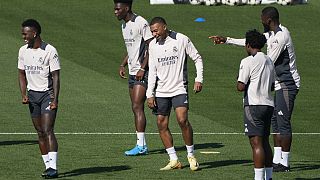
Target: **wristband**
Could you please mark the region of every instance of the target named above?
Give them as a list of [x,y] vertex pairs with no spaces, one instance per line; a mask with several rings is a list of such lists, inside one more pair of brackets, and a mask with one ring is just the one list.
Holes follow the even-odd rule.
[[141,68],[140,69],[140,70],[145,72],[145,69]]

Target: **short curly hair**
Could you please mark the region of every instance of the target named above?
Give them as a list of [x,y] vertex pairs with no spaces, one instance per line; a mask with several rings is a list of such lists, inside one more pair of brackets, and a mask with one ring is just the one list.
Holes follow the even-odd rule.
[[23,27],[30,27],[34,28],[37,33],[37,35],[40,35],[41,33],[41,27],[38,21],[37,21],[33,19],[28,19],[24,21],[21,25]]
[[246,31],[246,45],[248,44],[253,48],[262,49],[264,46],[266,42],[267,41],[265,36],[255,29],[251,30],[250,29],[247,33]]

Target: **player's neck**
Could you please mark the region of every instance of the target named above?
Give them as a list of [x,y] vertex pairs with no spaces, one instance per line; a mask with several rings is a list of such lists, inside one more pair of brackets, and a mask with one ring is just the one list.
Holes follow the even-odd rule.
[[126,22],[130,21],[133,17],[134,15],[135,14],[131,11],[129,12],[128,13],[125,19],[123,20]]
[[39,37],[37,38],[36,39],[34,43],[32,48],[35,49],[36,49],[40,48],[42,41],[43,40]]

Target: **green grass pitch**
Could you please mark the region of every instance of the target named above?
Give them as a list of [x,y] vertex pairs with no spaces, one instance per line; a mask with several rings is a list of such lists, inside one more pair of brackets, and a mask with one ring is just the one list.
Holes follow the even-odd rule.
[[[113,0],[48,0],[44,1],[34,0],[1,0],[0,5],[0,166],[0,179],[41,179],[40,175],[44,168],[37,143],[37,138],[26,106],[22,105],[17,80],[17,56],[19,47],[23,45],[20,27],[21,22],[27,18],[34,18],[40,21],[43,29],[42,38],[57,48],[62,63],[60,104],[55,130],[59,144],[59,155],[58,166],[61,179],[228,179],[253,179],[253,164],[248,139],[242,134],[242,94],[236,91],[235,82],[240,61],[246,54],[243,48],[223,45],[212,45],[207,36],[216,34],[234,37],[243,37],[246,31],[253,28],[261,30],[260,11],[264,6],[249,6],[231,7],[223,6],[155,5],[151,6],[147,0],[136,0],[133,6],[134,11],[149,20],[155,16],[163,16],[171,29],[183,33],[190,37],[204,59],[204,88],[202,93],[190,95],[190,106],[189,117],[194,129],[196,155],[202,168],[199,172],[191,172],[188,167],[184,145],[180,134],[174,134],[174,141],[180,159],[184,166],[182,170],[163,172],[158,170],[167,163],[168,157],[157,134],[156,121],[150,110],[146,108],[147,120],[147,139],[150,155],[138,157],[124,157],[124,151],[134,146],[135,139],[134,127],[127,87],[127,81],[119,78],[118,68],[125,51],[119,22],[113,15]],[[320,145],[319,104],[320,100],[319,69],[320,46],[319,41],[320,26],[318,16],[320,12],[320,0],[309,0],[309,5],[279,6],[281,23],[289,28],[293,39],[297,56],[297,64],[302,80],[302,85],[298,95],[292,120],[294,130],[291,163],[292,172],[287,173],[274,173],[274,179],[290,179],[303,180],[320,178]],[[172,132],[179,133],[180,129],[172,115],[170,126]],[[189,63],[190,82],[194,77],[195,72],[193,64]],[[207,19],[204,23],[193,22],[198,16]],[[218,154],[201,154],[202,151],[221,152]],[[83,132],[108,134],[65,134]]]

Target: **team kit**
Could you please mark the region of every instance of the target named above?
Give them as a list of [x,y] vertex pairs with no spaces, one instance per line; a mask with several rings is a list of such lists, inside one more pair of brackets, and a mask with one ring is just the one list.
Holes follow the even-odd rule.
[[[165,19],[161,17],[155,17],[149,22],[141,16],[136,14],[132,11],[132,0],[114,0],[114,13],[117,19],[122,22],[121,28],[127,54],[120,63],[119,70],[119,76],[125,79],[128,71],[128,87],[134,118],[137,140],[132,148],[123,153],[127,156],[147,155],[149,151],[146,140],[146,119],[144,109],[146,103],[155,116],[160,137],[170,161],[159,170],[163,171],[181,169],[182,165],[174,146],[172,135],[168,126],[171,110],[175,111],[175,118],[179,125],[185,146],[190,170],[195,171],[201,169],[201,163],[196,159],[192,125],[188,118],[189,102],[188,92],[201,93],[203,86],[203,59],[189,37],[183,34],[169,29]],[[261,14],[261,21],[265,31],[261,33],[254,29],[247,32],[245,38],[240,39],[215,35],[208,37],[216,44],[243,46],[246,50],[248,56],[241,61],[237,81],[237,90],[243,93],[243,129],[252,149],[254,165],[254,180],[271,180],[273,172],[290,172],[290,152],[292,137],[291,116],[300,85],[300,77],[297,70],[295,53],[290,34],[288,29],[280,23],[278,10],[274,7],[270,6],[262,9]],[[25,45],[20,48],[18,56],[18,77],[23,104],[28,104],[32,121],[38,135],[39,147],[45,168],[41,176],[45,178],[55,178],[59,177],[57,165],[58,143],[53,130],[57,114],[60,85],[60,61],[57,50],[51,45],[41,39],[41,27],[38,21],[31,19],[27,19],[21,25],[21,32]],[[189,82],[187,63],[188,59],[195,64],[196,74],[195,79]],[[274,144],[273,152],[269,142],[271,126]],[[266,44],[267,50],[266,55],[261,50]]]

